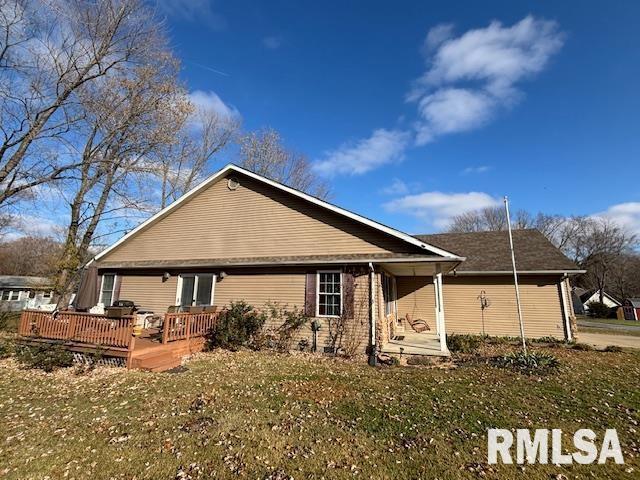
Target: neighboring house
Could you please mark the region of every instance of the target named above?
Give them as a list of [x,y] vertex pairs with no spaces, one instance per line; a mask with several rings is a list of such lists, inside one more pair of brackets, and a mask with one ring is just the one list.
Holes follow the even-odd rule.
[[625,320],[633,320],[637,321],[640,320],[640,298],[627,298],[623,303],[623,314]]
[[7,311],[19,311],[25,308],[39,308],[43,305],[50,304],[52,297],[51,282],[48,278],[33,276],[0,276],[0,310]]
[[[600,290],[588,290],[580,295],[580,299],[583,305],[584,313],[588,315],[589,313],[589,304],[592,302],[600,302]],[[609,294],[605,291],[603,291],[603,296],[602,303],[610,308],[616,308],[621,306],[623,302],[621,302],[613,296]]]
[[[99,302],[108,306],[118,299],[134,301],[140,308],[162,314],[171,306],[212,305],[223,307],[241,299],[260,309],[270,302],[299,307],[321,324],[317,345],[326,347],[341,318],[347,322],[345,337],[359,351],[447,354],[445,332],[517,336],[519,331],[507,232],[411,236],[230,164],[95,257],[90,266],[98,276],[85,275],[77,306],[87,308]],[[537,231],[514,231],[516,255],[519,269],[526,336],[571,338],[572,308],[567,277],[580,271]],[[297,337],[311,341],[311,328],[306,325]]]

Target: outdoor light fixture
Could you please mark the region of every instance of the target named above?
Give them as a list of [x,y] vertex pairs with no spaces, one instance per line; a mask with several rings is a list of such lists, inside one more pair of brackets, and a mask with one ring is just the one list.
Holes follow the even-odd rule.
[[162,281],[165,282],[169,279],[171,275],[170,274],[169,272],[164,272],[162,276]]
[[222,279],[226,278],[228,274],[224,271],[221,271],[219,274],[219,278]]

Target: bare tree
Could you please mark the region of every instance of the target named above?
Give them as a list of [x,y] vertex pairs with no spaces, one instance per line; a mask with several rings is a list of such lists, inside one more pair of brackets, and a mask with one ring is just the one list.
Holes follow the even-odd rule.
[[207,175],[210,161],[214,156],[226,148],[233,136],[239,128],[239,120],[234,117],[226,117],[213,110],[209,110],[192,106],[192,112],[186,126],[180,131],[176,132],[177,141],[167,145],[165,150],[161,151],[155,163],[156,171],[161,183],[160,208],[164,207],[178,198],[191,189]]
[[51,276],[54,272],[57,259],[62,247],[60,243],[49,237],[40,237],[26,236],[18,239],[0,244],[0,274],[6,275]]
[[[505,230],[507,227],[506,217],[504,208],[497,206],[495,207],[488,207],[478,210],[470,211],[453,217],[448,228],[448,232],[465,232],[494,231]],[[526,228],[518,224],[517,228]],[[520,212],[516,215],[523,216]]]
[[279,133],[272,129],[267,129],[262,131],[245,134],[239,138],[239,162],[241,166],[255,173],[259,174],[315,196],[324,200],[329,193],[328,184],[319,178],[313,171],[309,160],[303,155],[295,153],[287,149],[283,144]]
[[617,276],[614,272],[626,254],[632,253],[637,244],[637,238],[612,220],[602,218],[578,217],[573,219],[576,225],[575,233],[568,244],[568,252],[581,267],[587,270],[586,274],[579,279],[580,283],[588,288],[598,289],[600,297],[599,301],[603,302],[604,291],[608,288],[612,276]]
[[67,173],[78,165],[59,153],[59,148],[64,136],[82,119],[83,112],[76,109],[78,102],[77,93],[84,86],[110,76],[136,63],[141,64],[157,55],[159,24],[148,21],[150,13],[141,0],[0,0],[0,206],[5,205],[16,197],[41,184],[66,178]]
[[[166,53],[147,65],[133,68],[124,75],[110,78],[103,82],[84,89],[79,95],[84,111],[82,143],[78,145],[78,161],[77,178],[65,183],[65,192],[74,192],[69,201],[70,216],[64,247],[56,274],[55,292],[59,305],[66,306],[76,283],[75,273],[90,256],[90,248],[96,238],[99,226],[106,220],[131,211],[150,210],[152,188],[148,176],[154,169],[149,160],[159,151],[174,141],[174,131],[181,128],[190,110],[185,93],[177,83],[177,63]],[[109,229],[108,234],[114,234],[114,229]]]

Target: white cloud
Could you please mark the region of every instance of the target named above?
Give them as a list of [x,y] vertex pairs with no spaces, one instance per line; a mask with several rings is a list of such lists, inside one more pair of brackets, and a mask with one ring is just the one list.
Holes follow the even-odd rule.
[[416,141],[420,146],[431,141],[436,137],[443,134],[471,130],[481,126],[489,120],[495,107],[495,101],[492,97],[481,92],[467,89],[449,88],[439,90],[432,94],[424,96],[419,102],[418,108],[422,121],[418,123]]
[[201,23],[206,25],[213,30],[224,30],[227,25],[225,18],[213,10],[213,3],[211,0],[156,0],[159,9],[164,12],[167,16],[177,18],[188,22]]
[[391,183],[391,184],[381,189],[381,193],[388,195],[404,195],[409,193],[409,186],[402,180],[398,178],[394,178]]
[[239,111],[234,107],[225,103],[214,91],[207,91],[197,90],[189,93],[189,101],[193,104],[197,111],[212,111],[216,113],[221,117],[227,119],[236,119],[240,117]]
[[627,228],[630,232],[640,236],[640,202],[627,202],[625,203],[617,204],[610,207],[605,211],[594,214],[593,217],[606,218],[614,221],[621,226]]
[[509,28],[494,20],[487,28],[470,30],[458,37],[453,38],[451,25],[440,25],[430,30],[425,41],[424,51],[429,68],[415,83],[407,97],[408,101],[417,102],[419,116],[417,143],[424,144],[443,134],[465,131],[480,127],[493,117],[499,108],[512,106],[522,95],[517,86],[518,82],[543,70],[553,55],[562,47],[564,37],[555,22],[528,16]]
[[463,175],[476,174],[486,173],[487,171],[491,170],[491,167],[486,165],[481,165],[479,166],[473,166],[467,167],[461,172]]
[[384,207],[387,211],[407,214],[425,221],[440,229],[445,228],[454,216],[467,212],[493,206],[499,205],[500,201],[486,193],[480,192],[452,193],[446,193],[434,191],[405,196],[386,203]]
[[410,133],[398,130],[376,129],[369,138],[362,139],[353,144],[344,144],[337,149],[326,154],[324,159],[317,161],[314,165],[314,169],[319,173],[326,176],[332,176],[336,174],[346,174],[351,175],[362,174],[386,164],[403,160],[404,151],[410,140]]
[[282,38],[279,36],[267,36],[262,39],[262,42],[265,48],[272,50],[278,49],[282,44]]
[[11,228],[9,232],[3,235],[3,239],[7,241],[14,240],[21,237],[27,236],[50,237],[59,238],[64,230],[64,226],[49,218],[34,215],[24,214],[19,214],[14,217],[15,225]]

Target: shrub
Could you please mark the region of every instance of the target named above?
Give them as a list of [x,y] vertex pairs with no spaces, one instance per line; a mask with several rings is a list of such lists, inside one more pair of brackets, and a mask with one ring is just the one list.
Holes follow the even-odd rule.
[[604,303],[597,301],[593,301],[588,303],[589,315],[594,317],[601,318],[608,318],[612,316],[612,309]]
[[220,312],[217,323],[206,335],[206,345],[208,349],[221,348],[232,350],[236,350],[242,346],[254,347],[253,343],[254,339],[263,327],[266,319],[266,315],[258,311],[244,301],[232,302],[229,308]]
[[276,324],[281,324],[275,331],[272,340],[272,346],[281,352],[287,352],[291,350],[294,334],[308,322],[309,318],[305,315],[303,310],[301,310],[296,306],[292,309],[288,309],[286,305],[282,306],[276,302],[266,304],[269,320]]
[[571,348],[576,350],[585,351],[591,351],[594,349],[591,345],[583,343],[575,343]]
[[603,351],[605,352],[618,353],[622,352],[624,350],[620,347],[615,345],[607,345],[609,346],[605,347]]
[[535,352],[526,353],[519,351],[498,357],[494,360],[497,365],[504,368],[509,368],[530,374],[535,373],[546,373],[555,370],[559,367],[560,363],[556,357],[550,354]]
[[478,350],[483,342],[483,338],[475,335],[470,335],[466,334],[462,335],[458,334],[447,335],[447,345],[451,352],[466,353],[472,353]]
[[14,353],[14,346],[12,342],[8,340],[0,339],[0,359],[6,358],[10,356]]
[[17,332],[20,319],[20,313],[18,312],[0,311],[0,330],[12,332]]
[[29,346],[24,345],[17,347],[15,355],[17,359],[27,368],[44,370],[46,372],[51,372],[59,368],[70,367],[73,363],[74,358],[72,353],[59,344],[54,344],[44,343],[39,345]]

